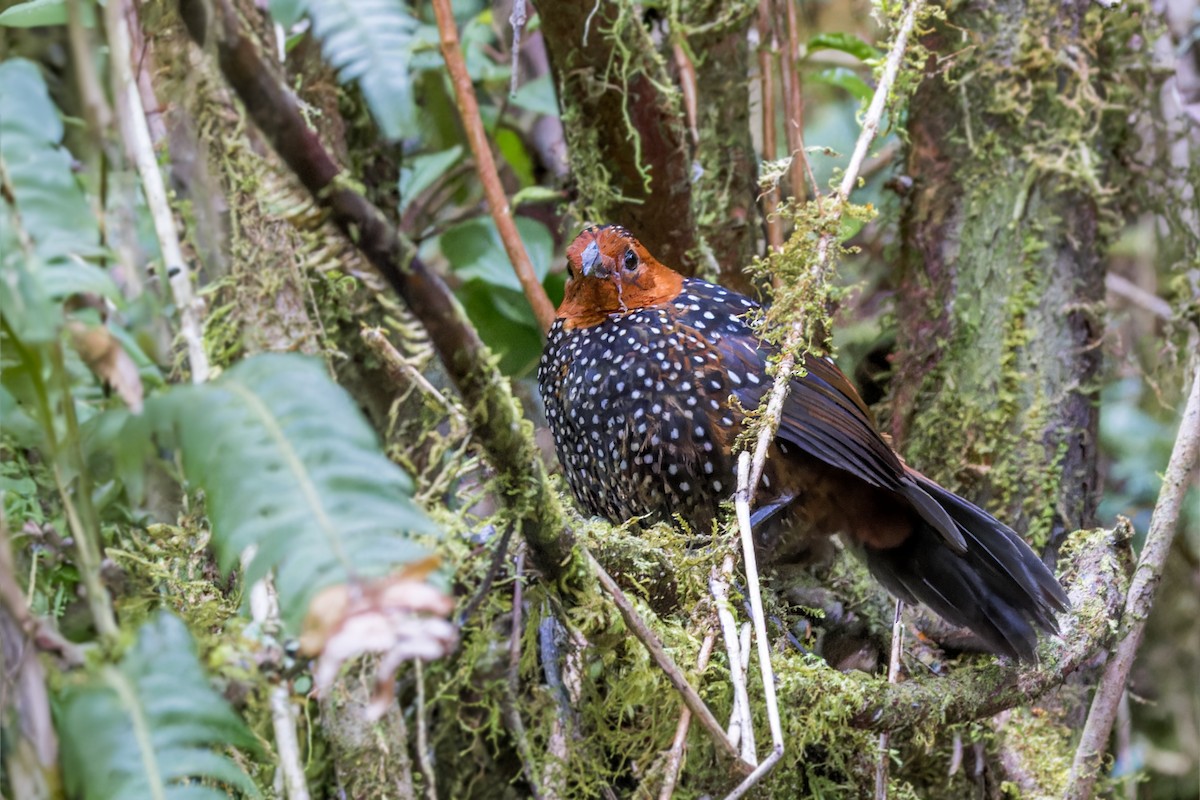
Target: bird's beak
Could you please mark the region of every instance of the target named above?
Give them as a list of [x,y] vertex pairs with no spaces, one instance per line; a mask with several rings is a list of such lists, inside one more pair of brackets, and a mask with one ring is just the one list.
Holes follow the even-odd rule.
[[581,274],[586,277],[607,277],[607,271],[603,268],[601,255],[596,241],[592,241],[582,252],[580,262]]

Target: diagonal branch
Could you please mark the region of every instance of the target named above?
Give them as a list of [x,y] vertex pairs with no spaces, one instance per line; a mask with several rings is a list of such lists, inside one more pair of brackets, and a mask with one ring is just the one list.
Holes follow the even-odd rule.
[[540,569],[554,580],[562,575],[571,553],[572,538],[565,532],[562,506],[549,485],[544,466],[508,381],[499,372],[494,358],[442,280],[416,257],[414,247],[387,221],[382,212],[353,187],[351,178],[336,164],[302,114],[294,94],[283,83],[273,63],[264,58],[254,40],[244,32],[231,0],[179,0],[180,12],[193,39],[203,47],[210,36],[222,72],[244,105],[245,109],[316,202],[386,280],[428,331],[433,345],[462,398],[476,436],[498,474],[500,489],[517,520]]
[[555,320],[555,310],[535,272],[515,224],[509,202],[502,185],[480,115],[472,83],[463,56],[455,22],[449,0],[434,0],[433,4],[440,36],[440,45],[454,91],[459,111],[492,217],[510,261],[543,333],[549,330]]
[[1163,479],[1162,488],[1152,515],[1146,540],[1128,593],[1123,618],[1124,634],[1107,664],[1098,684],[1072,767],[1067,796],[1073,800],[1085,800],[1091,796],[1125,686],[1144,633],[1145,627],[1176,532],[1184,496],[1191,483],[1190,477],[1200,456],[1200,358],[1195,358],[1192,365],[1193,380],[1177,437]]
[[[1072,575],[1064,576],[1073,613],[1063,619],[1062,638],[1046,642],[1040,654],[1040,663],[1029,665],[1002,665],[990,659],[955,670],[945,677],[931,676],[911,679],[899,684],[850,678],[836,673],[825,678],[849,682],[845,689],[864,699],[850,723],[859,728],[895,732],[954,724],[990,717],[1001,711],[1028,703],[1052,689],[1090,661],[1097,649],[1109,641],[1111,620],[1118,618],[1125,596],[1126,576],[1125,557],[1133,532],[1126,520],[1111,531],[1082,531],[1074,535],[1083,543],[1069,560]],[[784,706],[801,698],[784,698]]]

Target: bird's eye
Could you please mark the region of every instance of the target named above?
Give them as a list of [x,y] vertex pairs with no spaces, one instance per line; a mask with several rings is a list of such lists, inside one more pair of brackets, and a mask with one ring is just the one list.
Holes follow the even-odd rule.
[[638,259],[636,253],[631,249],[626,251],[623,262],[624,269],[628,271],[632,271],[636,269],[638,265]]
[[576,271],[574,265],[568,258],[567,263],[567,267],[568,279],[574,280],[576,276]]

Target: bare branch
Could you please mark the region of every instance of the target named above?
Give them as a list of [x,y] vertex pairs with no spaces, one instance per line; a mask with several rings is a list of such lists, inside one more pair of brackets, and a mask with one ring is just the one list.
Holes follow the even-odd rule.
[[605,590],[612,598],[628,628],[640,641],[677,691],[682,695],[684,702],[710,734],[720,751],[734,759],[741,769],[749,771],[751,766],[741,760],[721,725],[695,690],[690,685],[678,667],[666,652],[660,640],[640,617],[621,589],[591,554],[587,552],[587,558],[591,568]]
[[1194,358],[1192,364],[1193,380],[1174,446],[1163,479],[1162,487],[1152,515],[1147,536],[1127,597],[1124,611],[1122,636],[1099,681],[1072,767],[1067,796],[1071,800],[1086,800],[1091,796],[1127,680],[1144,633],[1146,624],[1176,532],[1183,499],[1191,483],[1190,477],[1200,454],[1200,358]]
[[514,270],[543,332],[547,332],[555,320],[555,310],[536,274],[514,222],[511,208],[500,181],[494,158],[481,120],[472,82],[467,70],[449,0],[432,0],[440,36],[440,45],[454,89],[458,108],[492,217]]

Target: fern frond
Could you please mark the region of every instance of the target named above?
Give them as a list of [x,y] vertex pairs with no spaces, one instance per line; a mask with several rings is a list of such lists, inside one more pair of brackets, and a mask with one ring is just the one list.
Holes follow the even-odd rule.
[[258,789],[233,761],[211,748],[229,745],[252,749],[257,745],[239,718],[210,685],[197,659],[193,642],[183,623],[165,611],[140,628],[136,643],[117,666],[103,666],[84,682],[65,689],[57,728],[61,739],[64,776],[70,796],[101,800],[173,800],[177,798],[222,798],[230,796],[224,788],[239,790],[244,796],[259,797]]
[[412,90],[411,56],[417,45],[433,43],[402,0],[270,0],[270,11],[286,26],[306,11],[311,19],[314,35],[321,41],[323,55],[337,70],[341,82],[357,81],[374,117],[387,138],[394,140],[415,134],[417,117]]
[[178,430],[187,479],[204,489],[216,552],[223,568],[231,569],[247,546],[257,548],[243,578],[247,586],[274,570],[282,618],[292,632],[298,631],[314,593],[331,584],[378,576],[429,556],[429,549],[414,538],[414,534],[433,534],[436,528],[411,500],[413,485],[407,474],[382,454],[375,435],[349,396],[328,377],[320,361],[291,354],[263,354],[243,361],[209,385],[175,390],[163,399]]

